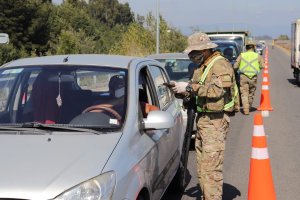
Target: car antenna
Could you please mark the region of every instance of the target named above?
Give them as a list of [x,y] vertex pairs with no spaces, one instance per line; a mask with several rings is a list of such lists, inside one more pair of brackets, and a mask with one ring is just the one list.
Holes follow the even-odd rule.
[[68,62],[68,57],[70,56],[68,56],[64,58],[63,61],[64,62]]

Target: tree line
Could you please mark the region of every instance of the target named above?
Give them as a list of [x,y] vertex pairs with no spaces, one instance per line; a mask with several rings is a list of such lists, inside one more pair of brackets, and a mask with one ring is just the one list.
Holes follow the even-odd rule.
[[[58,5],[52,4],[50,0],[0,0],[0,32],[9,34],[10,40],[9,45],[0,45],[0,64],[22,57],[51,55],[62,54],[81,54],[85,53],[108,54],[116,54],[136,56],[143,56],[154,53],[156,48],[156,20],[150,11],[146,16],[135,15],[132,11],[128,3],[119,3],[118,0],[91,0],[87,3],[81,0],[65,0],[62,4]],[[160,15],[160,52],[174,52],[183,51],[186,45],[186,37],[179,30],[169,25]]]

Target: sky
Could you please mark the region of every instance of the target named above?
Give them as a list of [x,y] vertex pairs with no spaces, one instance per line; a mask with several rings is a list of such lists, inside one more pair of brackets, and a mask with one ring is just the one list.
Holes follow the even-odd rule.
[[[187,35],[191,34],[193,29],[196,29],[204,31],[239,30],[249,30],[253,37],[267,35],[276,38],[280,35],[286,35],[290,36],[291,23],[300,17],[300,0],[226,0],[119,0],[120,3],[128,2],[131,9],[135,15],[137,14],[145,16],[150,12],[155,16],[157,11],[157,4],[159,1],[159,10],[160,14],[167,22],[171,26],[181,30],[183,34]],[[53,0],[53,2],[60,2],[63,0]]]

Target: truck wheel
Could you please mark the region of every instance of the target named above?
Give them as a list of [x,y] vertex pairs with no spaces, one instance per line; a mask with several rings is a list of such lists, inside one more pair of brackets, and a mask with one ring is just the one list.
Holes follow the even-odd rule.
[[296,73],[295,72],[295,77],[297,86],[300,86],[300,74],[298,69]]
[[295,79],[296,85],[300,86],[300,70],[298,68],[294,68],[292,65],[293,71],[293,75]]

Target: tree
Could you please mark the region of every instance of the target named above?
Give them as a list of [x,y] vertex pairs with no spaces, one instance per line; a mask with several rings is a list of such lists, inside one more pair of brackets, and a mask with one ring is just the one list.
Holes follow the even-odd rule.
[[[169,52],[182,52],[185,48],[187,45],[187,38],[178,30],[168,25],[166,21],[164,20],[162,16],[160,16],[160,28],[159,26],[160,34],[160,52],[164,53]],[[151,32],[153,38],[157,37],[156,36],[156,20],[152,13],[150,12],[146,17],[144,27]]]
[[118,0],[90,0],[89,7],[93,17],[100,21],[100,22],[109,26],[109,27],[113,27],[117,24],[128,25],[133,22],[134,18],[134,16],[130,9],[129,5],[128,3],[122,4],[119,3]]
[[109,53],[113,54],[117,54],[135,56],[143,56],[148,55],[154,52],[155,50],[155,39],[151,33],[151,32],[145,29],[137,23],[132,23],[129,27],[126,33],[124,33],[121,40],[112,47]]
[[[91,40],[95,38],[95,34],[99,25],[96,20],[92,18],[88,11],[87,7],[77,7],[71,3],[66,2],[61,5],[54,8],[50,16],[51,25],[50,32],[50,38],[49,42],[50,46],[50,54],[55,54],[69,51],[66,49],[72,48],[74,44],[70,41],[79,41],[83,42],[82,37],[85,37]],[[76,48],[72,50],[72,53],[80,53],[76,51],[82,48]],[[67,46],[62,48],[62,44],[67,45],[72,45],[69,47]],[[91,49],[95,48],[91,45]]]
[[77,31],[71,30],[65,30],[67,31],[62,31],[58,39],[58,43],[55,47],[55,52],[58,54],[87,54],[94,53],[95,51],[96,44],[93,37],[86,36],[85,32],[82,30]]
[[[144,18],[138,15],[137,22],[133,23],[129,26],[128,31],[123,35],[121,40],[113,46],[109,53],[120,54],[135,56],[144,56],[155,53],[156,41],[156,20],[151,12]],[[187,45],[187,38],[180,33],[176,28],[170,27],[164,19],[160,15],[160,52],[164,53],[167,52],[182,52]]]
[[12,60],[18,59],[18,58],[27,56],[27,54],[25,50],[24,49],[18,50],[12,45],[14,44],[10,44],[6,45],[1,45],[0,48],[0,65],[1,65],[8,62]]
[[[47,54],[91,53],[112,53],[143,56],[154,53],[155,49],[156,29],[156,20],[151,13],[147,17],[138,16],[135,23],[134,14],[131,10],[128,3],[123,4],[118,2],[118,0],[91,0],[87,3],[82,0],[65,0],[61,5],[53,5],[50,0],[16,0],[12,1],[4,0],[0,0],[0,8],[2,11],[0,14],[0,32],[4,32],[10,35],[10,45],[0,49],[0,60],[4,62],[21,57],[28,56],[39,56]],[[177,29],[170,27],[161,16],[160,31],[160,37],[161,52],[169,52],[182,51],[186,45],[186,38]]]
[[165,52],[163,53],[172,52],[181,52],[186,48],[187,44],[187,38],[181,34],[181,32],[175,28],[170,27],[165,20],[161,17],[160,20],[160,52]]
[[41,0],[16,0],[12,1],[0,0],[0,8],[2,12],[0,14],[0,31],[4,32],[9,34],[11,43],[18,49],[24,48],[28,54],[32,49],[34,45],[36,49],[37,48],[44,47],[47,43],[49,39],[49,30],[48,17],[50,12],[51,4],[45,3]]
[[280,35],[278,38],[278,40],[289,40],[289,37],[286,35]]

